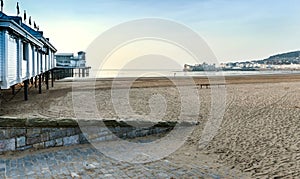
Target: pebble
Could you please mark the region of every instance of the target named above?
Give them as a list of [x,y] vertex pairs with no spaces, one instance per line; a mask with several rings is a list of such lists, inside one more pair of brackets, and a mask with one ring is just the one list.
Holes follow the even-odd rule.
[[74,178],[80,178],[80,177],[77,173],[71,172],[71,177]]

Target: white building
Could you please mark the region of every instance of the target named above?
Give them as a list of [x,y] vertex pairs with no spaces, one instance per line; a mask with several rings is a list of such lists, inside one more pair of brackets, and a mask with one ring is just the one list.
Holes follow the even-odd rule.
[[1,12],[0,13],[0,80],[0,89],[8,89],[14,85],[42,74],[48,72],[55,67],[56,63],[54,57],[56,51],[55,47],[51,44],[47,38],[43,37],[43,32],[39,31],[36,31],[22,22],[22,17],[9,16]]
[[72,53],[59,53],[55,55],[56,63],[57,67],[71,67],[75,68],[86,67],[86,60],[85,56],[86,53],[82,51],[80,51],[77,56],[73,56],[75,55]]

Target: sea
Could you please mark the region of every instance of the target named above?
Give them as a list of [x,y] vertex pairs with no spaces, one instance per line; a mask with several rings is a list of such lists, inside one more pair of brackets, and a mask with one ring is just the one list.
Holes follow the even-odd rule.
[[90,75],[90,77],[103,78],[113,78],[140,77],[203,77],[224,76],[242,76],[257,75],[261,75],[292,74],[300,74],[300,71],[293,70],[289,70],[263,71],[202,71],[188,72],[172,70],[163,70],[159,71],[153,70],[104,70],[98,71],[100,70],[96,71],[92,71],[92,75]]

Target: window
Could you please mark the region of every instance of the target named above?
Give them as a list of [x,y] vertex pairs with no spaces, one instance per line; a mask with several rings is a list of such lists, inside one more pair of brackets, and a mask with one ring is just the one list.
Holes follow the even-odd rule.
[[28,60],[28,44],[23,42],[23,60],[26,61]]

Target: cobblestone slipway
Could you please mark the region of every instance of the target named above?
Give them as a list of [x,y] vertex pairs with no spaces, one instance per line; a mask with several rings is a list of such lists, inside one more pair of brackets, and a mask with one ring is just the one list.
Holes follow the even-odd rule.
[[207,167],[203,166],[187,165],[176,164],[164,159],[150,163],[142,164],[135,164],[117,161],[107,157],[101,153],[92,146],[88,144],[70,147],[65,147],[15,154],[7,154],[0,158],[0,178],[29,178],[27,179],[36,178],[81,178],[85,179],[92,178],[220,178],[220,176],[210,172]]

